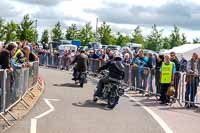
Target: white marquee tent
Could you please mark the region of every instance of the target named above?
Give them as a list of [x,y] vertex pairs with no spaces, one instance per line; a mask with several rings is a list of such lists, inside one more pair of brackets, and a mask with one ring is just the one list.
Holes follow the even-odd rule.
[[179,59],[183,56],[184,58],[188,60],[191,59],[193,53],[196,52],[199,56],[200,54],[200,44],[186,44],[176,47],[173,48],[169,50],[167,50],[161,53],[164,54],[169,54],[171,52],[175,52],[177,56]]

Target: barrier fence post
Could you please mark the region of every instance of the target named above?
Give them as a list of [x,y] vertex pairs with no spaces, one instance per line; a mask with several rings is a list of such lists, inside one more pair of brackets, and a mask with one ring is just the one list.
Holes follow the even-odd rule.
[[[3,75],[3,112],[5,112],[6,104],[6,86],[7,74],[6,70],[4,70]],[[5,116],[1,113],[0,114],[0,115],[9,126],[11,126],[11,124]]]
[[6,87],[7,73],[5,70],[4,70],[3,75],[3,111],[5,111],[6,105],[6,92],[7,94]]

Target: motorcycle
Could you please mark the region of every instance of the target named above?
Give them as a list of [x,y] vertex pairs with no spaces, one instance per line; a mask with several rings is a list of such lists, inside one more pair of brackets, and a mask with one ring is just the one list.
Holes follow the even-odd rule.
[[79,81],[80,87],[82,87],[83,89],[84,83],[87,83],[87,72],[77,72],[77,77],[75,81],[75,84],[77,84],[77,79]]
[[[108,108],[113,109],[118,103],[120,96],[122,96],[124,93],[124,89],[123,84],[121,80],[114,79],[112,78],[108,78],[109,82],[106,84],[104,84],[104,87],[102,91],[102,95],[99,97],[97,97],[94,95],[93,100],[95,102],[97,102],[99,100],[107,101]],[[102,75],[104,76],[102,77],[106,77],[108,75],[104,73],[108,73],[104,71]],[[96,94],[96,90],[95,92],[94,94]]]

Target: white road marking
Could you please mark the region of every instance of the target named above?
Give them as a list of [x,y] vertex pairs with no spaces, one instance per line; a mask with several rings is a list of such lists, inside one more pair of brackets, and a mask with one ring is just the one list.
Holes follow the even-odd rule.
[[54,106],[49,102],[52,101],[61,101],[58,99],[48,99],[44,98],[45,103],[51,108],[47,111],[39,115],[32,119],[31,120],[31,124],[30,133],[37,133],[37,120],[45,116],[54,111],[55,111],[55,110]]
[[126,96],[130,99],[134,101],[135,101],[135,103],[139,105],[147,111],[156,121],[163,129],[166,133],[173,133],[172,129],[170,129],[168,125],[154,112],[149,108],[145,106],[137,100],[136,99],[132,97],[127,94],[124,95]]

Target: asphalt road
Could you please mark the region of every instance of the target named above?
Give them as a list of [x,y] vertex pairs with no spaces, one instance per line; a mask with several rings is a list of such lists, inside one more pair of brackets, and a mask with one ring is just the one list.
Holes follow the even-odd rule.
[[113,110],[106,110],[104,107],[105,103],[101,102],[97,104],[92,102],[93,90],[95,86],[95,83],[89,80],[87,85],[83,88],[77,87],[71,79],[71,73],[69,72],[41,68],[40,73],[46,81],[46,88],[45,92],[42,97],[30,113],[22,120],[18,120],[16,125],[9,129],[6,133],[31,133],[30,129],[31,125],[31,119],[49,110],[49,106],[44,102],[44,98],[53,99],[60,99],[60,101],[51,101],[52,105],[54,106],[55,110],[42,118],[38,119],[37,124],[36,132],[39,133],[162,133],[164,132],[158,123],[141,107],[134,102],[129,100],[127,97],[122,97],[119,102],[118,106]]

